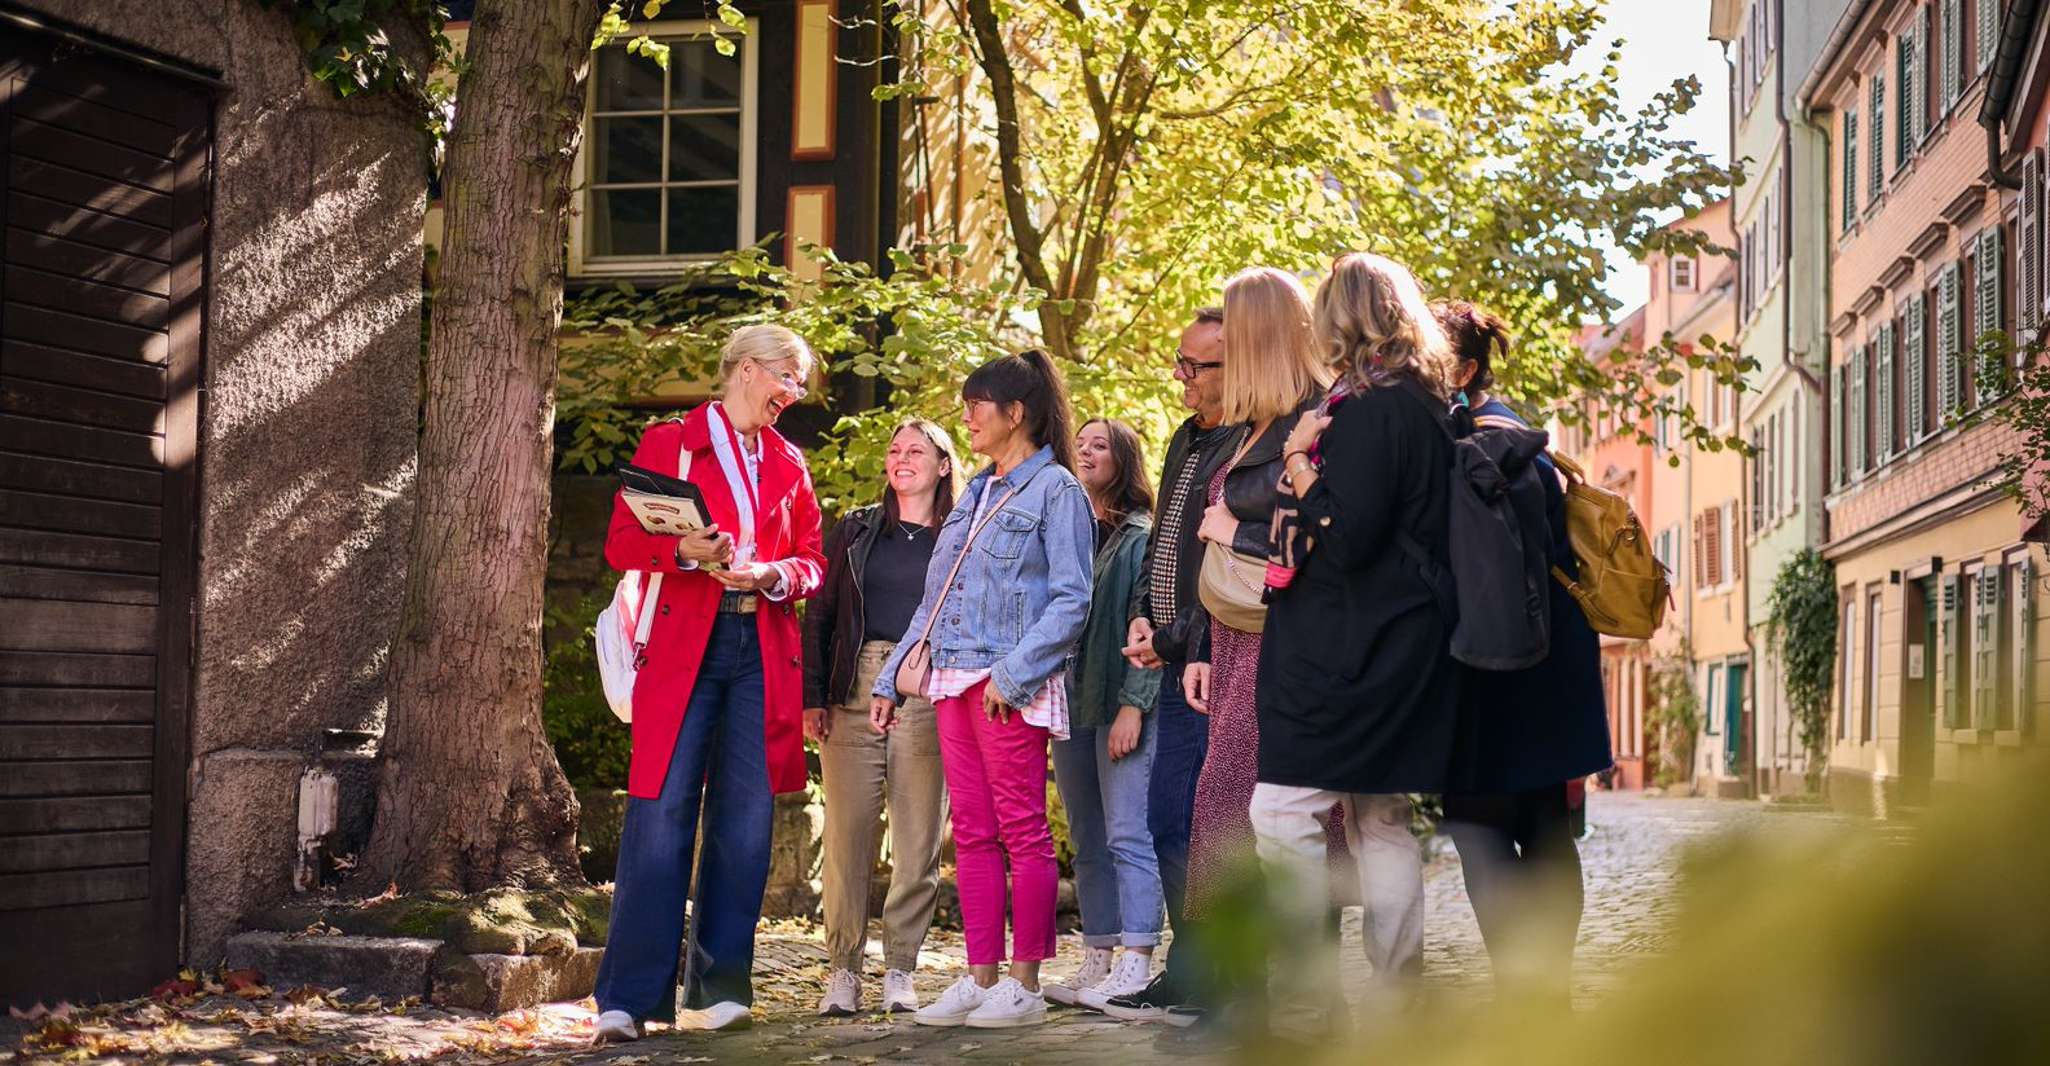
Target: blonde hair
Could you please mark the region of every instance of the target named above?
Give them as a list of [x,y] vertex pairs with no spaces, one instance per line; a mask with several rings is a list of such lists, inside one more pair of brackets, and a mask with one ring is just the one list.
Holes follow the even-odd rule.
[[1308,396],[1330,386],[1334,376],[1317,355],[1309,298],[1298,279],[1278,269],[1259,267],[1240,271],[1224,288],[1224,338],[1226,355],[1222,372],[1222,418],[1228,423],[1265,421],[1291,413]]
[[806,341],[792,330],[776,324],[751,324],[736,329],[723,346],[720,364],[721,381],[729,381],[742,363],[750,360],[765,364],[787,359],[797,359],[800,368],[796,376],[801,381],[808,379],[816,362],[816,357]]
[[1455,368],[1444,333],[1426,304],[1419,283],[1406,267],[1388,258],[1370,253],[1349,253],[1338,258],[1315,296],[1315,328],[1327,363],[1357,388],[1371,388],[1387,375],[1410,375],[1440,398],[1449,396]]

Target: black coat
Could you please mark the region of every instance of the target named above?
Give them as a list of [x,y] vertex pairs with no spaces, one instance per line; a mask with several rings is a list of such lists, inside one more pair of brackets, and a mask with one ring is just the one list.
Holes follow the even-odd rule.
[[1441,792],[1448,783],[1454,737],[1457,675],[1448,651],[1449,624],[1430,583],[1399,546],[1393,534],[1401,528],[1446,565],[1450,439],[1434,418],[1435,397],[1406,381],[1365,389],[1339,405],[1321,441],[1322,476],[1300,502],[1303,527],[1314,532],[1315,544],[1289,586],[1271,599],[1260,664],[1258,778],[1260,782],[1364,793]]
[[[1613,763],[1601,671],[1599,638],[1574,599],[1555,581],[1549,589],[1550,650],[1546,660],[1523,670],[1487,671],[1461,666],[1460,730],[1455,750],[1453,791],[1485,793],[1518,792],[1554,785],[1604,770]],[[1577,577],[1577,563],[1567,539],[1564,492],[1550,462],[1542,460],[1551,563]],[[1491,400],[1478,414],[1517,417],[1507,406]]]
[[862,590],[863,571],[882,521],[882,506],[873,504],[850,513],[836,523],[823,548],[827,568],[820,589],[805,608],[802,626],[804,708],[845,706],[855,684],[859,655],[866,627]]

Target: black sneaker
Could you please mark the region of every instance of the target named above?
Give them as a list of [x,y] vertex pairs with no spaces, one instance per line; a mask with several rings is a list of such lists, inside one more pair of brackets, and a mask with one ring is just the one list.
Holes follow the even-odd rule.
[[1167,973],[1164,971],[1155,975],[1147,985],[1138,992],[1109,999],[1103,1007],[1103,1013],[1112,1018],[1134,1022],[1154,1022],[1164,1020],[1170,1007],[1178,1006],[1183,1000]]

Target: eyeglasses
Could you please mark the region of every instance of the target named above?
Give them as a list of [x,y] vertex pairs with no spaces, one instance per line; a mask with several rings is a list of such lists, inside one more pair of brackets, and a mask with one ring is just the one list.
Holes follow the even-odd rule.
[[1191,359],[1178,350],[1175,361],[1175,375],[1192,379],[1200,375],[1204,371],[1217,369],[1223,366],[1223,361],[1202,361]]
[[964,417],[973,417],[978,407],[988,404],[993,405],[995,401],[987,399],[964,399],[962,409]]
[[797,376],[794,369],[788,367],[778,368],[758,359],[750,360],[764,370],[772,374],[785,389],[794,393],[797,398],[801,400],[808,394],[808,389]]

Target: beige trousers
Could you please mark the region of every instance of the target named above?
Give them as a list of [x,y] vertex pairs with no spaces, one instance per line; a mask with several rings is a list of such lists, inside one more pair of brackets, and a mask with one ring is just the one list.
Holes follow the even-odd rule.
[[938,865],[947,804],[934,705],[915,697],[898,708],[899,724],[888,736],[877,736],[867,719],[871,689],[894,644],[872,640],[861,648],[855,686],[845,707],[830,709],[831,725],[821,752],[824,798],[823,910],[830,965],[860,973],[886,798],[891,876],[882,918],[885,968],[912,971],[933,917],[939,886]]

